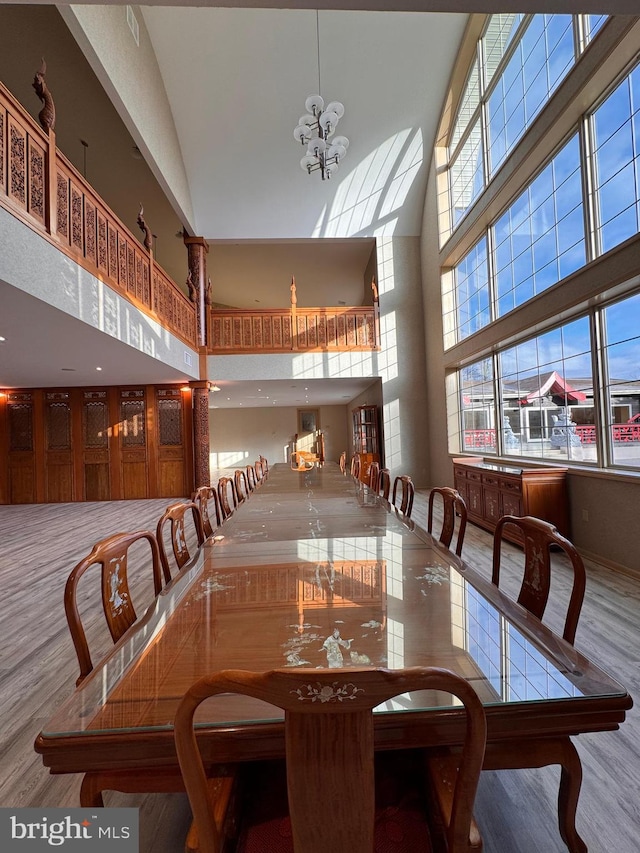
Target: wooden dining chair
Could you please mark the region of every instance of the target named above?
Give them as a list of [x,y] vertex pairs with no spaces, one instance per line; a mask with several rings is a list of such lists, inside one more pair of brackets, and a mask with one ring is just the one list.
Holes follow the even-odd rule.
[[198,547],[203,544],[205,537],[201,513],[198,505],[194,502],[178,502],[168,506],[163,513],[157,524],[156,535],[165,582],[170,582],[172,578],[171,563],[169,559],[165,537],[168,529],[175,567],[179,570],[190,560],[192,556],[187,543],[187,532],[185,518],[190,511],[193,524],[193,528]]
[[247,482],[250,492],[254,491],[256,487],[256,481],[255,468],[251,465],[247,465],[245,469]]
[[388,501],[390,496],[391,484],[390,472],[388,468],[381,468],[378,477],[378,494],[381,494],[384,499]]
[[200,511],[204,536],[207,538],[211,537],[222,522],[219,500],[216,490],[210,486],[202,486],[195,490],[191,496],[191,501],[197,505]]
[[86,633],[82,621],[77,600],[78,584],[82,576],[93,566],[99,566],[101,571],[101,591],[103,610],[109,632],[115,644],[138,618],[131,596],[128,572],[128,562],[131,547],[140,542],[148,544],[150,551],[150,571],[153,581],[154,595],[162,590],[162,575],[159,548],[154,534],[145,530],[127,533],[118,533],[97,542],[89,554],[74,567],[67,579],[64,594],[65,613],[80,667],[80,674],[76,681],[76,685],[80,684],[94,668]]
[[268,461],[264,456],[260,455],[259,460],[262,466],[263,474],[264,477],[267,477],[269,472],[269,468]]
[[458,532],[455,552],[457,556],[461,555],[466,528],[467,518],[467,508],[464,500],[457,490],[449,487],[434,487],[430,490],[428,505],[427,530],[431,534],[433,527],[434,510],[436,495],[442,499],[442,525],[439,540],[446,548],[450,548],[451,543],[455,532],[456,518],[459,518]]
[[[206,698],[221,693],[246,695],[280,707],[285,713],[286,787],[276,788],[276,779],[272,777],[255,798],[247,798],[248,809],[240,828],[237,853],[263,853],[268,850],[289,853],[373,853],[375,830],[384,839],[384,851],[409,853],[431,850],[431,821],[421,795],[422,774],[414,778],[394,770],[394,755],[377,766],[392,765],[381,779],[375,774],[373,708],[397,695],[417,690],[443,691],[460,699],[466,719],[466,730],[449,813],[441,816],[444,849],[450,853],[467,852],[474,799],[485,750],[486,722],[483,705],[469,682],[448,670],[418,667],[401,670],[367,669],[281,669],[263,673],[225,670],[199,680],[189,689],[179,704],[174,723],[176,749],[199,837],[200,853],[219,853],[221,846],[219,822],[207,793],[207,779],[193,725],[195,711]],[[402,842],[393,843],[399,828],[405,831]]]
[[359,453],[354,453],[351,461],[350,470],[351,475],[354,479],[358,480],[360,477],[361,465],[361,461]]
[[236,506],[237,506],[244,502],[249,497],[249,489],[245,471],[241,469],[236,469],[234,472],[234,485]]
[[218,479],[217,489],[221,512],[224,520],[231,516],[237,505],[237,501],[234,483],[232,477],[223,476]]
[[259,458],[254,464],[254,469],[256,481],[256,485],[261,485],[264,477],[264,472],[262,464]]
[[521,586],[517,601],[537,618],[542,619],[548,600],[551,582],[551,547],[560,548],[569,559],[572,568],[573,579],[562,638],[573,645],[585,593],[586,575],[584,564],[575,546],[567,539],[549,522],[530,516],[518,517],[506,515],[498,520],[494,533],[492,583],[499,587],[503,533],[506,526],[512,526],[518,530],[523,540],[524,556],[524,572]]
[[369,468],[369,486],[377,495],[378,491],[378,483],[380,472],[380,467],[379,463],[374,461],[371,464]]
[[415,490],[411,477],[407,475],[396,476],[394,481],[392,497],[391,503],[396,506],[398,487],[400,487],[401,498],[399,507],[396,507],[409,519],[412,512]]

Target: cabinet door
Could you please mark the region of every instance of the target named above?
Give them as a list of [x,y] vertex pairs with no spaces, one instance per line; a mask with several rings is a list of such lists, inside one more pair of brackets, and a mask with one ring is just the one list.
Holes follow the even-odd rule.
[[468,492],[468,502],[467,500],[469,514],[482,518],[483,514],[482,487],[480,482],[469,481],[467,484]]
[[520,478],[516,479],[502,479],[501,484],[502,502],[503,514],[507,515],[520,516],[524,515],[522,500],[522,488]]
[[483,511],[484,518],[494,524],[498,521],[502,514],[502,505],[500,491],[496,488],[489,487],[485,486],[483,490]]

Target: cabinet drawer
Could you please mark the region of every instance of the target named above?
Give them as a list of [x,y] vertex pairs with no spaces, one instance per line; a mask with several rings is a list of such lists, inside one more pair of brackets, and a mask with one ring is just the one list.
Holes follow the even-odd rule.
[[473,470],[467,470],[467,478],[468,480],[480,483],[482,479],[482,475],[481,472]]
[[467,474],[467,470],[465,468],[455,467],[454,468],[454,476],[457,480],[458,478],[462,479],[465,479]]
[[516,494],[521,494],[522,490],[522,485],[520,480],[510,479],[505,479],[501,478],[500,483],[500,489],[504,492]]
[[485,485],[497,488],[500,486],[500,479],[494,474],[482,474],[482,481]]

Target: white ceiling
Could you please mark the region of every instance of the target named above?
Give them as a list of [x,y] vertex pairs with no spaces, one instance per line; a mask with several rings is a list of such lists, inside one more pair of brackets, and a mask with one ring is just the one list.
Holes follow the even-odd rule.
[[222,409],[243,407],[246,408],[289,407],[299,408],[338,405],[344,405],[360,395],[369,387],[379,381],[368,378],[330,379],[329,380],[317,379],[307,380],[219,381],[214,385],[221,390],[209,393],[209,407]]
[[[216,240],[374,236],[378,234],[419,235],[428,164],[448,79],[467,19],[465,15],[384,12],[319,11],[317,31],[315,10],[198,8],[142,7],[176,125],[191,192],[197,233]],[[337,131],[351,139],[348,152],[335,177],[324,183],[317,172],[309,176],[298,165],[305,151],[293,138],[293,130],[305,109],[305,99],[318,91],[318,34],[319,41],[321,93],[327,100],[342,100],[346,110]]]
[[[227,241],[247,250],[249,242],[294,242],[291,271],[284,265],[270,286],[266,275],[246,274],[244,292],[221,293],[217,299],[233,304],[273,301],[288,303],[290,276],[303,268],[298,256],[303,243],[322,243],[312,238],[368,237],[349,246],[333,243],[333,255],[342,257],[343,267],[358,265],[363,275],[374,236],[420,234],[428,161],[450,71],[466,21],[466,15],[384,12],[323,11],[307,10],[150,6],[135,8],[149,30],[176,125],[193,200],[196,231],[212,242],[211,256]],[[0,387],[48,387],[112,384],[126,375],[134,384],[184,381],[186,377],[41,303],[0,284],[0,334],[8,338],[0,347]],[[339,129],[352,143],[336,177],[327,182],[300,170],[301,149],[292,132],[304,110],[304,99],[318,90],[317,37],[320,45],[321,91],[328,100],[342,100],[346,110]],[[331,266],[318,255],[314,282],[311,262],[299,280],[299,304],[325,304],[346,301],[360,304],[365,282],[361,276],[357,296],[342,285],[325,295]],[[361,393],[372,380],[313,382],[314,405],[343,404]],[[264,402],[251,384],[229,383],[226,393],[212,395],[212,405],[255,406]],[[269,383],[271,405],[305,405],[306,391],[290,382]],[[70,123],[75,109],[63,109],[62,98],[73,91],[72,84],[61,84],[59,122],[74,141]],[[56,57],[52,44],[46,55],[52,70],[64,64],[64,52]],[[91,126],[77,127],[75,136],[86,138]],[[84,106],[97,105],[97,97],[83,97]],[[12,335],[13,329],[29,330],[29,334]],[[24,102],[33,107],[27,90]]]

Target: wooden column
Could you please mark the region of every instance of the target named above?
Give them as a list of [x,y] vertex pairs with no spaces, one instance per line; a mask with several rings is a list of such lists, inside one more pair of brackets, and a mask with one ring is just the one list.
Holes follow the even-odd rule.
[[210,476],[210,466],[209,457],[210,453],[209,428],[208,382],[202,381],[191,383],[193,402],[193,435],[195,488],[211,485]]
[[197,339],[199,347],[205,347],[207,343],[207,318],[208,284],[206,258],[209,248],[208,244],[203,237],[190,237],[184,236],[184,241],[188,251],[188,263],[190,279],[194,289],[193,298],[196,305],[197,329]]

